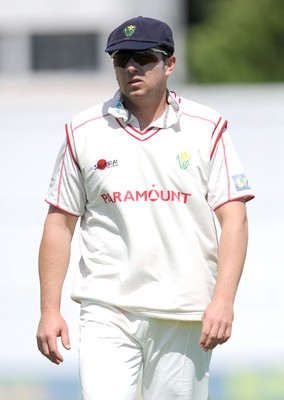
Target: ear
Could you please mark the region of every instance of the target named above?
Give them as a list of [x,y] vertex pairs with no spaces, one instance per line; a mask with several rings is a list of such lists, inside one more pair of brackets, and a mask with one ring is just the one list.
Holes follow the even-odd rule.
[[176,64],[176,57],[173,55],[171,56],[165,60],[165,65],[166,75],[169,76],[170,76],[174,69]]

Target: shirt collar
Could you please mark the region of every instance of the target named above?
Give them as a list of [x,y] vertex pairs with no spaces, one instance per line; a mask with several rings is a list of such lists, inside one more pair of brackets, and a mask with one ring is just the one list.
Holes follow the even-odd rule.
[[[167,128],[178,122],[181,113],[180,108],[178,101],[174,97],[174,93],[168,91],[168,99],[167,97],[168,106],[163,115],[155,121],[153,122],[152,127],[163,128]],[[139,125],[137,120],[135,116],[128,111],[124,106],[122,100],[121,92],[119,89],[114,96],[112,100],[111,104],[108,110],[108,112],[116,118],[120,118],[124,120],[126,124],[130,124],[139,129]]]

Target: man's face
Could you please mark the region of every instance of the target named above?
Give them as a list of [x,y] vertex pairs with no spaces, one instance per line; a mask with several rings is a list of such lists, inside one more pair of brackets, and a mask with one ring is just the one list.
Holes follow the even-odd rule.
[[136,52],[124,51],[118,52],[113,56],[115,73],[121,91],[126,101],[135,101],[135,99],[144,98],[153,93],[165,92],[167,85],[167,79],[173,69],[175,62],[175,58],[174,56],[167,58],[161,53],[150,50],[142,52]]

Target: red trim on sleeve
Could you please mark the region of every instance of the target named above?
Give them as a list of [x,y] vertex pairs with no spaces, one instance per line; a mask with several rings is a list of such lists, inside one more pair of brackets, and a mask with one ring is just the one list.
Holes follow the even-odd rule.
[[231,188],[229,172],[228,163],[227,158],[226,151],[223,138],[221,136],[221,141],[223,148],[224,156],[224,160],[226,171],[227,180],[228,196],[228,200],[230,201],[231,192]]
[[[69,134],[68,125],[69,124],[65,124],[66,135],[67,139],[68,146],[73,160],[75,164],[81,173],[81,169],[79,164],[75,156],[75,154],[73,150]],[[72,126],[71,128],[70,126],[72,135],[73,135]]]
[[227,201],[219,205],[215,208],[213,210],[214,212],[221,207],[229,203],[234,201],[245,200],[245,202],[247,202],[255,198],[255,196],[253,195],[243,195],[245,196],[241,196],[237,198],[230,199]]
[[216,127],[216,125],[214,121],[210,119],[202,117],[198,115],[194,115],[183,112],[182,113],[182,114],[188,117],[193,118],[201,119],[202,120],[213,124],[215,128],[213,132],[215,131]]
[[104,118],[110,115],[108,112],[107,114],[101,115],[97,117],[89,119],[90,120],[87,120],[80,124],[75,127],[74,127],[73,131],[74,131],[79,128],[90,122],[103,118]]
[[48,204],[53,207],[68,214],[72,216],[79,217],[82,215],[75,214],[68,211],[62,208],[55,204],[54,204],[47,200],[45,200],[47,204]]
[[[214,154],[218,143],[223,133],[227,126],[228,122],[222,118],[220,116],[220,118],[212,134],[212,141],[214,137],[214,136],[218,135],[217,136],[214,143],[210,156],[210,160],[211,160]],[[224,122],[221,124],[220,126],[220,122]]]
[[61,186],[63,175],[64,162],[65,160],[66,152],[68,144],[66,142],[66,144],[63,157],[62,160],[60,170],[59,181],[57,191],[57,204],[59,204],[60,200],[61,190]]

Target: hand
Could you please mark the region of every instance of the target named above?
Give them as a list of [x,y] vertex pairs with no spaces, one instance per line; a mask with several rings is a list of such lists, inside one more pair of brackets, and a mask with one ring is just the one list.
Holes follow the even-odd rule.
[[204,313],[202,321],[202,332],[199,343],[205,352],[214,348],[219,344],[223,344],[229,339],[231,335],[233,318],[234,318],[233,306],[224,302],[219,302],[212,300],[212,301],[207,308]]
[[42,354],[48,358],[52,362],[58,365],[63,362],[63,358],[58,350],[57,343],[57,338],[61,336],[61,342],[64,348],[68,350],[71,348],[69,338],[68,329],[67,325],[65,321],[62,317],[60,313],[52,312],[43,314],[39,323],[37,334],[37,340],[38,348]]

